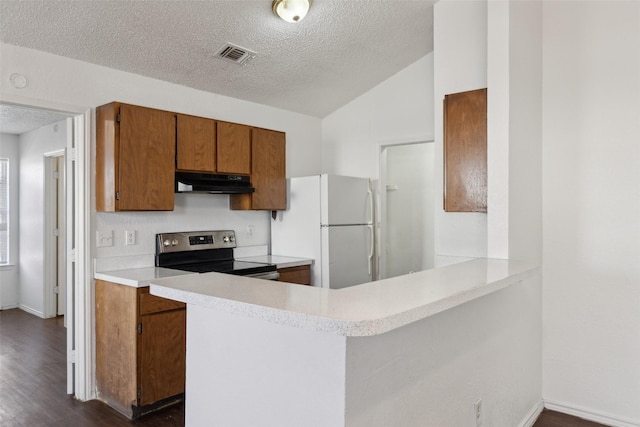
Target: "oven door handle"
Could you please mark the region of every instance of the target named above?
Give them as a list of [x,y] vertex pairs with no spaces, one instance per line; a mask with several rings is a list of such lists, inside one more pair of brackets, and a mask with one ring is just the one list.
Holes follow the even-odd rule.
[[269,272],[257,273],[246,275],[243,277],[248,277],[266,280],[273,280],[275,281],[279,279],[279,272],[277,271],[273,271]]

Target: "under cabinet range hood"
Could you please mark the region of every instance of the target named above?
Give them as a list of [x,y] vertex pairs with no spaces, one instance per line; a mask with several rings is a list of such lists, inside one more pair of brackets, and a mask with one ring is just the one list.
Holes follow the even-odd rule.
[[250,181],[250,177],[245,175],[220,174],[183,172],[176,172],[175,177],[175,193],[199,193],[222,194],[240,194],[253,193],[255,190]]

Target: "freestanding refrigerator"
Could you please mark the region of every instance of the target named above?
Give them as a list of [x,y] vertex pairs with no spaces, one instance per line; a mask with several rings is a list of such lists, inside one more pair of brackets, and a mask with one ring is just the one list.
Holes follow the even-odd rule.
[[287,181],[288,207],[286,211],[279,211],[276,218],[271,224],[271,253],[275,255],[310,258],[314,260],[312,267],[312,285],[327,288],[336,289],[373,281],[372,273],[374,249],[373,203],[369,179],[324,174],[306,177],[292,178]]

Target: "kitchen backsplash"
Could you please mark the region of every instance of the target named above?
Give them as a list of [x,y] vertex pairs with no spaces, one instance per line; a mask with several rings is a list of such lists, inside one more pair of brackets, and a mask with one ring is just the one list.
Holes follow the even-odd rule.
[[[105,271],[130,268],[149,267],[154,265],[155,245],[155,234],[163,232],[214,230],[235,230],[238,245],[236,256],[250,256],[267,254],[270,242],[270,212],[260,211],[233,211],[229,209],[229,195],[193,194],[175,194],[175,211],[167,212],[138,212],[96,213],[96,234],[93,238],[98,246],[95,253],[95,271]],[[133,239],[133,244],[127,244],[127,232]]]

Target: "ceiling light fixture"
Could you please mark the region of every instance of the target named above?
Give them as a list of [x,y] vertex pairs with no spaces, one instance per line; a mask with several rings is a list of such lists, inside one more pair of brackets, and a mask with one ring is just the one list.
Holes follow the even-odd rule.
[[292,23],[296,23],[302,20],[306,15],[310,6],[311,0],[273,0],[272,7],[273,13],[286,21]]

